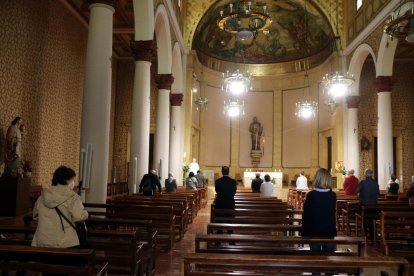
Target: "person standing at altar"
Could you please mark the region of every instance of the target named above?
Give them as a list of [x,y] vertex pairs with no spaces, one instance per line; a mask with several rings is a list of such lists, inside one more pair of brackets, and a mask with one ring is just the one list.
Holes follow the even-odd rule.
[[299,176],[296,181],[296,190],[306,191],[308,190],[307,179],[304,175],[304,171],[301,171]]
[[22,135],[21,128],[23,124],[23,119],[20,117],[15,117],[11,124],[8,128],[6,135],[5,148],[5,154],[4,158],[5,162],[5,175],[17,175],[18,168],[21,162],[22,148]]
[[192,162],[189,165],[189,172],[193,172],[195,176],[198,173],[196,172],[200,170],[200,169],[199,165],[196,160],[196,158],[193,158]]
[[262,186],[263,181],[260,177],[260,173],[256,173],[256,177],[252,180],[251,184],[252,192],[259,193],[260,193],[261,189],[261,184]]

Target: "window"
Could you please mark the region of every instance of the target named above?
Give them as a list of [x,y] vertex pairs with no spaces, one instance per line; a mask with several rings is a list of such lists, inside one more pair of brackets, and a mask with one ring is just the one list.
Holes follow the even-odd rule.
[[356,0],[356,8],[357,12],[362,6],[363,2],[363,0]]

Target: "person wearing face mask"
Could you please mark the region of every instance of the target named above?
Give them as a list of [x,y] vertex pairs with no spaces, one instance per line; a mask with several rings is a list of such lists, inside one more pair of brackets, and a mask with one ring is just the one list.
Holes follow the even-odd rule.
[[65,166],[61,166],[54,171],[51,187],[43,189],[42,194],[36,202],[33,211],[33,218],[38,221],[37,228],[32,241],[32,246],[63,248],[79,247],[79,241],[77,233],[73,227],[59,215],[58,211],[74,224],[76,222],[83,221],[88,218],[88,213],[85,209],[78,194],[73,191],[75,184],[74,180],[76,175],[72,169]]
[[177,190],[177,185],[176,181],[173,176],[173,174],[171,171],[168,175],[168,179],[165,179],[165,192],[170,192],[175,193]]

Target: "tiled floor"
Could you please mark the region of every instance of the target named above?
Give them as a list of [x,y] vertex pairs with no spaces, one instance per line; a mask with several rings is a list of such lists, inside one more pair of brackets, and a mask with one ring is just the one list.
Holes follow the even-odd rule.
[[175,244],[173,250],[167,254],[161,254],[157,260],[156,267],[156,275],[161,276],[184,275],[184,269],[183,260],[186,253],[194,252],[194,240],[196,234],[202,234],[207,232],[207,224],[210,220],[210,204],[207,204],[205,208],[201,209],[198,213],[192,224],[189,225],[189,228],[184,237],[181,241]]

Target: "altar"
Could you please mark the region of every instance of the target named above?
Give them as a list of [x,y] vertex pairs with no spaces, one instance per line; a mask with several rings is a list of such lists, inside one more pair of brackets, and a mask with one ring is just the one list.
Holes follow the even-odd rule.
[[264,176],[267,174],[269,175],[271,180],[275,179],[275,183],[274,187],[277,188],[282,188],[283,174],[283,173],[279,171],[279,172],[274,171],[273,173],[272,171],[266,172],[261,172],[249,171],[245,171],[244,174],[243,179],[244,187],[249,188],[251,188],[251,181],[256,177],[256,173],[260,173],[260,178],[264,180]]

